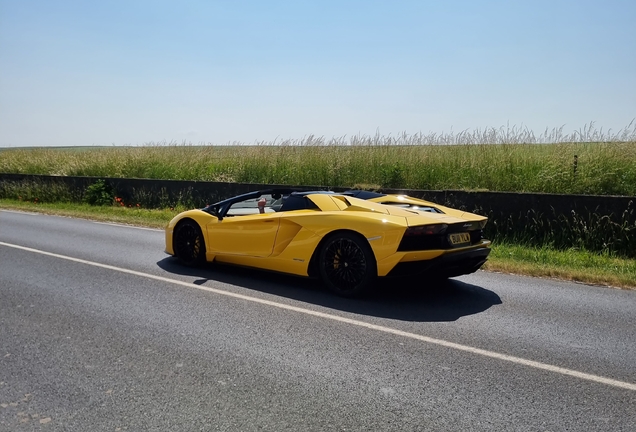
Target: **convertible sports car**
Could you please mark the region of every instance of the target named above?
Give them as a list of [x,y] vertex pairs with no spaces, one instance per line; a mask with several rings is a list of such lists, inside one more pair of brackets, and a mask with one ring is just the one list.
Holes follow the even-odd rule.
[[444,278],[473,273],[483,265],[490,251],[490,241],[483,239],[482,231],[487,221],[486,217],[438,205],[434,203],[401,195],[387,195],[364,191],[351,191],[340,193],[321,191],[301,191],[290,189],[271,189],[253,192],[227,199],[200,209],[185,211],[171,220],[165,231],[166,253],[177,257],[181,263],[191,266],[206,262],[225,263],[270,270],[302,276],[319,277],[329,289],[342,296],[355,296],[367,289],[377,277],[426,274]]

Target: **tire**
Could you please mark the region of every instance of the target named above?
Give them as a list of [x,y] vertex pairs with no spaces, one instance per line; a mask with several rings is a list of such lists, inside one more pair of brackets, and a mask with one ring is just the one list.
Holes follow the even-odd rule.
[[205,260],[205,242],[200,228],[198,224],[191,220],[186,220],[179,223],[174,231],[173,244],[175,255],[181,263],[187,266],[196,266],[202,264]]
[[348,297],[358,296],[371,287],[377,276],[377,266],[373,252],[365,239],[358,235],[348,232],[334,233],[325,240],[321,247],[318,263],[320,276],[324,284],[332,291],[341,296]]

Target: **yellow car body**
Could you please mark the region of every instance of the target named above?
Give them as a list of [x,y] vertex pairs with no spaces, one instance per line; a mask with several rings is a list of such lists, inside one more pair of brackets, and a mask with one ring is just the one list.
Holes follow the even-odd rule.
[[[301,192],[269,190],[255,192],[221,202],[205,208],[186,211],[172,219],[165,230],[166,253],[179,257],[185,264],[196,264],[204,261],[245,266],[302,276],[321,276],[325,279],[325,273],[352,271],[354,267],[362,265],[368,274],[362,288],[348,276],[337,284],[341,288],[335,289],[328,279],[325,284],[341,295],[356,295],[374,278],[400,273],[400,266],[414,270],[432,268],[444,276],[454,276],[473,272],[481,266],[489,253],[490,241],[482,239],[481,230],[487,218],[408,197],[385,196],[381,203],[345,194],[318,192]],[[439,213],[421,211],[416,207],[424,203],[441,208]],[[356,262],[356,258],[345,258],[343,254],[351,248],[362,264]],[[430,266],[443,261],[455,262],[455,266]],[[441,232],[426,236],[427,227]],[[418,240],[427,246],[418,250]],[[429,244],[433,236],[439,243]],[[406,233],[411,244],[404,240]]]

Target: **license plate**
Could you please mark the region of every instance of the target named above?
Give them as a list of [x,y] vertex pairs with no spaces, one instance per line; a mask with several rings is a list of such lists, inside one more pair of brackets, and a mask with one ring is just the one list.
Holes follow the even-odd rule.
[[454,233],[449,235],[449,240],[452,245],[457,245],[461,244],[470,243],[470,234],[468,233]]

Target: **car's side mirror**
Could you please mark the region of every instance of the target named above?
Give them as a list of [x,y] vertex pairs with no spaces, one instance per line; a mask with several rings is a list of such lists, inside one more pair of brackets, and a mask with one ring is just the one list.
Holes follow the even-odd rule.
[[220,220],[222,219],[219,215],[219,210],[218,206],[212,206],[207,208],[207,211],[211,214],[216,217]]

